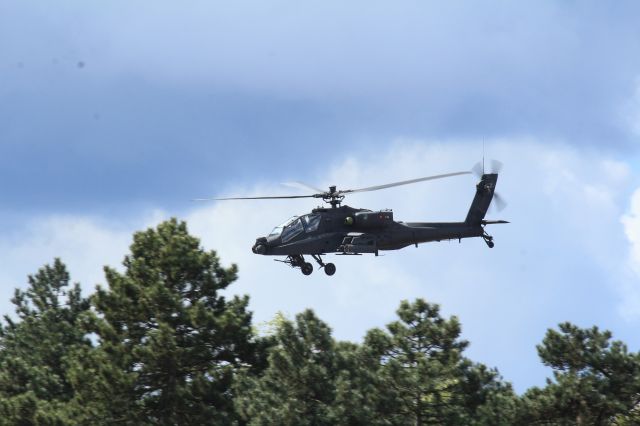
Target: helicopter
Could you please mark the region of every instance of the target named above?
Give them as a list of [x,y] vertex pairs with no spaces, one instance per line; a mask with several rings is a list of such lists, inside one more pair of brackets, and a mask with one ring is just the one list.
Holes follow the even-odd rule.
[[199,199],[195,201],[216,200],[222,201],[235,200],[261,200],[311,198],[321,199],[330,206],[314,208],[310,213],[293,217],[273,229],[269,235],[257,238],[252,248],[254,254],[271,256],[287,256],[283,259],[273,259],[294,268],[299,268],[304,275],[311,275],[314,266],[303,257],[310,256],[329,277],[335,274],[336,266],[332,263],[325,263],[321,256],[331,253],[342,255],[352,255],[373,254],[378,257],[380,251],[401,249],[408,246],[429,242],[478,237],[482,238],[490,249],[494,247],[493,237],[485,231],[486,225],[510,223],[504,220],[484,220],[485,216],[493,199],[500,210],[506,205],[495,191],[500,163],[494,159],[493,164],[494,172],[484,173],[484,159],[480,170],[478,163],[472,170],[481,177],[476,186],[476,192],[465,220],[460,222],[411,222],[395,221],[392,210],[375,211],[343,205],[343,201],[348,194],[373,191],[421,182],[471,174],[471,170],[430,176],[357,189],[338,190],[336,186],[330,186],[327,192],[300,182],[293,183],[316,192],[308,195],[269,196]]

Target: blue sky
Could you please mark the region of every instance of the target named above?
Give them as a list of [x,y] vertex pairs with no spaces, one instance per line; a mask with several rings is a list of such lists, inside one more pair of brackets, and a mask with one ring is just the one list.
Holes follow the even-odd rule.
[[[294,314],[307,306],[316,309],[340,338],[359,339],[367,329],[390,321],[400,299],[422,297],[442,304],[445,313],[460,315],[473,358],[496,367],[520,390],[543,381],[549,372],[539,365],[534,347],[548,328],[564,320],[610,328],[634,350],[640,349],[636,331],[640,317],[640,211],[637,152],[640,129],[640,31],[637,2],[396,2],[189,1],[113,1],[105,3],[0,0],[0,220],[0,306],[5,313],[14,287],[25,284],[27,274],[59,255],[88,291],[102,279],[102,264],[118,265],[126,251],[131,232],[173,215],[186,219],[207,248],[217,248],[225,262],[239,262],[241,274],[235,291],[250,293],[257,320],[266,320],[279,310]],[[302,180],[317,185],[363,186],[470,168],[480,157],[484,139],[488,154],[506,163],[498,187],[511,204],[500,215],[514,224],[494,230],[498,246],[490,252],[481,241],[430,245],[377,258],[337,259],[338,272],[330,281],[319,275],[308,279],[248,250],[254,238],[290,216],[314,207],[303,201],[274,204],[193,205],[191,198],[224,194],[285,193],[281,181]],[[409,220],[453,220],[464,215],[473,192],[473,179],[458,179],[354,197],[349,205],[394,209],[397,218]]]

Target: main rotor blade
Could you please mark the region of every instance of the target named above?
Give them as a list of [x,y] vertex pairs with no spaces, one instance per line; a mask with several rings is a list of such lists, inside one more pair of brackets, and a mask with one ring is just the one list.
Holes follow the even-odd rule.
[[352,190],[342,190],[337,192],[344,194],[347,193],[352,193],[373,191],[398,186],[410,184],[419,182],[424,181],[433,180],[450,177],[461,175],[469,174],[472,172],[466,171],[462,172],[457,172],[439,175],[425,177],[403,181],[369,187]]
[[296,196],[272,196],[250,197],[240,197],[218,198],[206,198],[194,199],[191,201],[213,201],[236,200],[249,200],[272,199],[286,199],[309,198],[320,198],[316,195],[300,195]]
[[297,188],[301,188],[313,191],[317,193],[322,193],[326,191],[307,184],[299,181],[290,181],[288,182],[284,182],[280,184],[290,187]]

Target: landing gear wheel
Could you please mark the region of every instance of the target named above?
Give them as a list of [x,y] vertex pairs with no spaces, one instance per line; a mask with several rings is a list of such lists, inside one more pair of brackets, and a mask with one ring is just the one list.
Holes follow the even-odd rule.
[[328,263],[324,265],[324,270],[327,275],[330,276],[334,275],[336,271],[336,266],[332,263]]
[[307,262],[306,262],[301,266],[301,270],[303,274],[308,276],[309,275],[313,272],[313,266],[311,263]]
[[486,233],[486,231],[484,231],[482,237],[489,248],[493,248],[494,246],[493,237]]

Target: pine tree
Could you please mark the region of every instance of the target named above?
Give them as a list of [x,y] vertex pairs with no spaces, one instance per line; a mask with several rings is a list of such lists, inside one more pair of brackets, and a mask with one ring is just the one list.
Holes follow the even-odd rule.
[[96,315],[91,319],[99,344],[98,350],[85,354],[74,374],[74,383],[82,390],[76,401],[78,421],[127,424],[231,424],[234,420],[232,385],[236,368],[259,364],[260,346],[254,342],[247,297],[234,297],[228,300],[220,293],[236,279],[236,267],[222,268],[215,252],[204,251],[199,244],[199,240],[189,235],[185,223],[172,219],[151,230],[135,233],[130,255],[126,256],[124,273],[105,267],[108,288],[98,288],[92,300]]
[[331,337],[329,327],[315,316],[312,311],[308,310],[296,316],[295,324],[287,320],[281,320],[277,326],[275,337],[276,344],[272,349],[269,356],[269,366],[261,377],[245,377],[238,385],[237,409],[250,425],[329,425],[333,423],[329,416],[329,408],[334,398],[334,388],[332,380],[335,369],[335,343]]
[[74,398],[74,390],[68,378],[68,371],[73,368],[72,353],[82,348],[90,351],[91,343],[81,325],[82,316],[89,308],[89,301],[83,298],[78,284],[70,285],[70,278],[65,266],[59,259],[55,259],[54,264],[42,267],[35,276],[29,276],[29,285],[25,291],[16,290],[12,301],[16,307],[16,319],[4,316],[4,323],[0,328],[0,424],[66,424],[70,422],[67,409],[68,402]]
[[618,423],[623,424],[624,419],[632,424],[639,418],[637,412],[640,402],[640,355],[628,352],[626,345],[619,341],[611,341],[612,335],[609,331],[602,332],[596,327],[582,329],[570,323],[559,324],[560,332],[549,329],[542,343],[537,348],[543,363],[554,369],[554,380],[547,380],[546,388],[531,388],[523,397],[520,412],[520,423],[526,424],[589,425],[599,425],[610,424],[614,418],[618,417]]
[[261,377],[246,377],[238,383],[236,406],[242,417],[251,425],[379,425],[438,424],[509,425],[513,422],[516,399],[509,385],[502,382],[495,371],[468,361],[461,354],[467,343],[459,339],[460,328],[456,318],[446,320],[440,317],[438,306],[418,300],[413,304],[403,301],[398,312],[401,320],[388,325],[388,333],[381,330],[370,330],[363,345],[334,341],[329,327],[308,310],[296,317],[295,322],[281,320],[275,335],[275,344],[270,351],[268,367]]
[[400,320],[387,325],[387,332],[379,329],[370,330],[364,343],[378,360],[378,368],[380,380],[377,392],[379,403],[378,413],[388,424],[399,425],[414,424],[419,426],[429,424],[509,424],[514,399],[510,386],[501,382],[496,372],[466,360],[461,354],[469,343],[460,339],[461,328],[457,317],[445,319],[441,317],[438,305],[428,303],[418,298],[413,304],[403,300],[397,312]]
[[363,389],[363,370],[359,364],[358,345],[336,342],[331,336],[331,329],[309,309],[295,317],[295,322],[280,319],[274,337],[274,345],[270,351],[268,367],[260,377],[245,376],[237,385],[238,392],[236,406],[243,419],[251,425],[350,425],[375,424],[375,413],[367,403],[369,396]]

